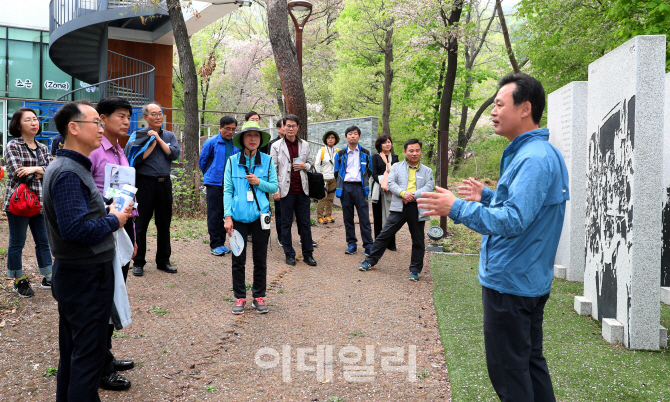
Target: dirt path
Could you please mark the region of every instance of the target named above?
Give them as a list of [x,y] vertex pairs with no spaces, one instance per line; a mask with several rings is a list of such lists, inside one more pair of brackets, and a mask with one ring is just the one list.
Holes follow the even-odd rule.
[[[128,288],[134,323],[118,333],[112,344],[117,358],[132,358],[141,366],[122,374],[134,383],[130,390],[123,392],[100,391],[102,401],[219,400],[246,401],[306,400],[311,401],[422,401],[451,400],[444,358],[436,323],[429,269],[425,268],[419,283],[407,281],[411,241],[406,227],[398,235],[398,252],[388,252],[375,270],[363,273],[356,270],[364,255],[346,256],[341,213],[337,212],[335,225],[313,227],[313,234],[319,245],[314,254],[319,266],[311,268],[299,260],[295,268],[284,265],[283,252],[273,237],[268,259],[268,294],[269,314],[259,315],[248,306],[243,316],[231,315],[232,301],[230,257],[214,257],[209,252],[204,221],[178,223],[173,230],[173,263],[179,270],[178,274],[170,275],[157,271],[153,264],[147,264],[144,277],[129,277]],[[35,289],[36,297],[18,300],[11,292],[11,281],[3,280],[0,292],[0,374],[0,401],[49,401],[55,398],[55,377],[44,377],[42,373],[58,364],[57,307],[48,290]],[[24,252],[25,270],[35,276],[32,287],[37,288],[37,270],[30,239]],[[7,247],[6,221],[0,221],[0,245]],[[251,282],[251,261],[247,265],[247,283]],[[150,239],[149,261],[156,243]]]

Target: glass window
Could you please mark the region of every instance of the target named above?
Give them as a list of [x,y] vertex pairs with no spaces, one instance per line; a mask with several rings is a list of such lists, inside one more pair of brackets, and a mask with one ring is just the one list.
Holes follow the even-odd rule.
[[[6,75],[6,68],[7,64],[6,53],[6,40],[2,39],[0,42],[0,96],[8,96],[7,90]],[[0,32],[3,28],[0,28]]]
[[42,43],[46,43],[48,44],[50,39],[49,32],[42,32]]
[[[15,111],[22,107],[22,101],[18,100],[8,100],[7,103],[7,127],[9,127],[9,124],[13,115]],[[8,136],[11,137],[11,133],[8,132]]]
[[[96,87],[92,87],[79,91],[73,94],[74,96],[74,100],[87,99],[96,104],[99,100],[99,89]],[[91,84],[75,79],[75,86],[72,90],[87,87]]]
[[0,27],[0,38],[5,39],[7,38],[7,28],[5,27]]
[[41,44],[37,43],[19,42],[10,40],[8,48],[8,96],[16,98],[30,98],[37,99],[40,95],[40,56],[39,52]]
[[54,100],[72,90],[72,78],[61,70],[50,60],[48,52],[48,45],[42,45],[42,58],[43,62],[42,73],[42,98],[47,99]]
[[8,28],[8,33],[9,39],[13,39],[17,40],[35,42],[41,42],[41,31],[30,30],[26,29],[12,28]]

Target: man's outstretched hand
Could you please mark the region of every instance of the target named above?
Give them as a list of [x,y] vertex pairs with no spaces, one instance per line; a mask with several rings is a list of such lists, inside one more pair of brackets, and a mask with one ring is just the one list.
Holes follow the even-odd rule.
[[440,216],[448,216],[456,197],[451,191],[438,186],[436,186],[436,192],[425,192],[421,193],[421,198],[417,200],[419,208],[429,210],[423,214],[426,216],[431,216],[435,215]]
[[464,185],[458,187],[458,195],[465,195],[464,201],[473,201],[480,202],[484,187],[484,184],[477,181],[472,177],[462,180]]

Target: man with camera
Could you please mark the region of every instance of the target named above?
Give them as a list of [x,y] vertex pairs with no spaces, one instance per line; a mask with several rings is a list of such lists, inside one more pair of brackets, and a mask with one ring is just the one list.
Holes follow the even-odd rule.
[[242,252],[237,256],[233,253],[232,262],[232,271],[233,291],[237,302],[232,310],[232,314],[243,314],[246,303],[245,272],[247,235],[252,234],[254,271],[252,288],[253,306],[260,314],[269,312],[265,301],[267,269],[267,250],[270,232],[269,198],[266,194],[274,194],[278,189],[277,175],[272,158],[268,155],[258,151],[258,147],[269,144],[270,134],[261,131],[258,123],[249,120],[233,138],[233,145],[243,151],[230,157],[226,165],[224,175],[224,227],[230,238],[231,248],[234,248],[233,228],[239,232],[243,246]]

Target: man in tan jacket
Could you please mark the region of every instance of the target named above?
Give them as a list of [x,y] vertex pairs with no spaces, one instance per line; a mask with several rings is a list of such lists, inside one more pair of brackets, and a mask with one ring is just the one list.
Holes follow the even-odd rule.
[[291,227],[293,214],[295,214],[301,240],[303,259],[309,266],[316,266],[317,264],[313,257],[313,248],[310,220],[310,204],[308,178],[305,170],[312,167],[314,162],[310,154],[309,144],[296,136],[300,123],[297,116],[288,114],[284,117],[285,137],[274,144],[271,150],[271,156],[277,168],[277,173],[281,203],[282,229],[281,239],[286,258],[286,264],[295,265],[295,257],[296,253],[292,245]]

